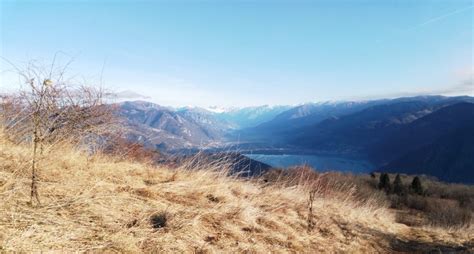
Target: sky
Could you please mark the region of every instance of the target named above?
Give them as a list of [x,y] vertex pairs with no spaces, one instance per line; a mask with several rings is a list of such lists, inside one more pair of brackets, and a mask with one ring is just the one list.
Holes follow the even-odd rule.
[[18,76],[12,69],[12,65],[21,66],[32,60],[48,65],[56,55],[56,64],[65,64],[72,61],[67,73],[71,78],[102,85],[128,99],[144,99],[168,106],[240,106],[288,104],[334,100],[360,100],[432,94],[455,95],[474,95],[473,76],[474,29],[473,2],[453,0],[439,1],[410,0],[386,1],[349,0],[341,1],[223,1],[114,1],[58,0],[42,1],[0,0],[0,92],[10,91],[19,86]]

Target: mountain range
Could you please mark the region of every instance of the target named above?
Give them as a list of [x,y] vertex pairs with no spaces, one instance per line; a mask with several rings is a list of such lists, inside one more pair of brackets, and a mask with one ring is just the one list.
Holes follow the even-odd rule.
[[474,98],[467,96],[454,97],[434,96],[411,97],[352,102],[335,102],[309,103],[296,106],[265,106],[226,110],[211,110],[197,107],[175,108],[164,107],[144,101],[124,102],[119,104],[120,113],[128,130],[127,136],[150,147],[171,151],[186,149],[214,149],[234,147],[245,144],[248,151],[254,148],[270,147],[316,154],[322,153],[363,158],[369,160],[376,166],[375,170],[434,175],[442,180],[458,182],[466,182],[466,176],[474,176],[474,157],[472,141],[474,130]]
[[177,111],[173,109],[142,101],[135,101],[133,102],[123,102],[118,104],[119,114],[123,120],[126,131],[126,135],[128,139],[141,142],[148,147],[164,150],[169,150],[183,148],[205,147],[212,145],[215,141],[220,140],[223,130],[222,125],[214,125],[214,119],[210,118],[203,112],[196,112],[192,113],[184,110]]
[[232,139],[230,134],[237,130],[257,125],[274,118],[275,116],[291,107],[288,106],[269,106],[247,107],[239,109],[219,110],[212,110],[196,107],[188,107],[174,108],[161,106],[153,103],[142,101],[127,101],[118,104],[119,114],[127,130],[127,135],[129,139],[142,142],[146,146],[163,150],[175,150],[197,148],[199,149],[217,147]]

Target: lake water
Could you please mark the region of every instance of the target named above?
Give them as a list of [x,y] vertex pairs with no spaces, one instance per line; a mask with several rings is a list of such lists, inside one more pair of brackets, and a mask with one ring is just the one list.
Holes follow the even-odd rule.
[[265,163],[274,167],[286,168],[288,167],[306,164],[311,166],[319,171],[340,171],[358,173],[367,173],[373,170],[374,166],[370,162],[363,160],[351,159],[333,156],[317,155],[293,155],[285,154],[281,155],[257,154],[244,154],[249,158]]

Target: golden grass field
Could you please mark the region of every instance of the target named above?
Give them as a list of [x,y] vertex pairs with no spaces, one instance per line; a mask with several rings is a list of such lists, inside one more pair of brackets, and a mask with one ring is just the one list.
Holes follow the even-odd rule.
[[[358,203],[351,197],[351,191],[317,191],[314,203],[314,217],[315,227],[310,233],[307,229],[308,205],[308,187],[304,184],[289,187],[226,176],[225,163],[171,169],[104,155],[88,155],[65,145],[47,151],[39,164],[40,174],[39,190],[41,205],[35,206],[30,205],[30,146],[9,143],[0,133],[0,252],[105,252],[222,253],[393,253],[410,252],[410,246],[459,246],[473,240],[473,227],[457,230],[435,228],[413,228],[396,222],[394,212],[375,199]],[[159,228],[151,227],[150,218],[158,213],[167,217],[166,226]]]

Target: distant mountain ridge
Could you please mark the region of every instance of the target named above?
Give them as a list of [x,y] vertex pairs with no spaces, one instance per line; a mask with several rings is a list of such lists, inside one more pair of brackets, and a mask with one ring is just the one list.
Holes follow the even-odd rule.
[[217,118],[234,124],[235,129],[250,128],[274,119],[278,115],[292,108],[291,106],[287,106],[281,105],[276,106],[262,105],[264,106],[247,107],[236,109],[230,110],[216,114]]
[[[290,109],[278,115],[272,120],[264,123],[252,128],[248,128],[241,131],[242,137],[249,136],[250,138],[265,139],[265,135],[269,135],[271,140],[278,136],[286,137],[302,131],[306,128],[317,125],[323,121],[330,120],[337,120],[344,116],[360,112],[365,109],[380,105],[385,105],[385,107],[389,107],[394,104],[407,102],[424,103],[432,105],[442,103],[446,103],[460,101],[469,101],[474,102],[473,98],[468,96],[458,97],[430,96],[419,96],[415,97],[411,97],[392,99],[384,99],[368,101],[360,101],[313,103],[304,104]],[[282,142],[289,142],[286,138]]]
[[119,114],[124,121],[124,125],[127,126],[127,137],[132,140],[139,141],[146,145],[146,146],[162,150],[201,147],[212,145],[222,138],[222,130],[213,127],[212,122],[207,122],[205,116],[201,115],[198,116],[189,114],[189,112],[178,112],[170,108],[160,106],[152,103],[140,101],[124,102],[118,104],[119,110]]
[[119,114],[123,120],[124,125],[128,127],[127,135],[128,139],[141,142],[149,147],[164,150],[172,150],[215,147],[220,145],[227,141],[227,136],[234,130],[249,126],[253,126],[273,118],[274,116],[287,109],[290,106],[269,106],[249,107],[216,112],[197,107],[184,107],[178,108],[166,107],[146,101],[125,101],[117,104],[119,109]]
[[199,112],[209,115],[213,117],[215,121],[220,121],[227,124],[229,128],[234,129],[239,129],[253,127],[265,122],[272,120],[276,116],[281,113],[293,107],[292,106],[278,105],[274,106],[266,105],[256,106],[237,108],[226,108],[210,107],[206,108],[196,107],[181,107],[176,109],[176,111]]

